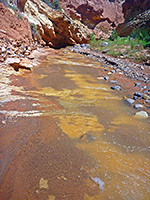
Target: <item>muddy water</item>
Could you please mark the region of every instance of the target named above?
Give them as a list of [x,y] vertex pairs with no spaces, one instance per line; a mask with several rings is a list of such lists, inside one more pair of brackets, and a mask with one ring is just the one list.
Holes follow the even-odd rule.
[[48,56],[42,58],[42,62],[38,67],[34,67],[32,73],[26,72],[19,74],[8,75],[0,82],[3,89],[0,94],[1,107],[0,110],[0,138],[1,142],[0,149],[0,200],[7,200],[103,200],[112,199],[116,200],[120,199],[131,200],[150,200],[150,132],[149,119],[140,119],[134,117],[136,111],[124,103],[122,99],[123,95],[126,95],[127,90],[119,91],[112,91],[109,83],[97,79],[101,66],[99,63],[85,58],[80,55],[70,53],[65,50],[61,50],[58,55]]

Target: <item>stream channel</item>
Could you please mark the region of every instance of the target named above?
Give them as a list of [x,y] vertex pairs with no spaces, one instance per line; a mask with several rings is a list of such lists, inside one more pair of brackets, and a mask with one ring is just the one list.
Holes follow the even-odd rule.
[[[0,115],[0,200],[109,200],[150,200],[150,119],[141,119],[134,116],[137,111],[133,108],[125,104],[122,98],[126,94],[127,90],[117,91],[110,90],[111,83],[97,79],[99,69],[101,69],[101,63],[86,58],[81,55],[72,53],[67,50],[61,49],[57,55],[49,55],[41,57],[41,63],[33,68],[32,72],[26,72],[22,75],[18,73],[1,78]],[[4,87],[7,82],[9,86]]]

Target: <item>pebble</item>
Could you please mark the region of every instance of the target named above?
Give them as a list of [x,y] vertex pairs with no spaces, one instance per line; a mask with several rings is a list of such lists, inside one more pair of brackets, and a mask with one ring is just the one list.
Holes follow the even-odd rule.
[[139,110],[144,107],[143,106],[142,104],[135,104],[134,107],[135,108]]
[[6,123],[6,121],[2,121],[2,124],[5,125]]
[[104,79],[105,80],[109,80],[109,76],[105,76]]
[[139,83],[135,83],[135,87],[137,87],[141,85],[141,83],[137,82]]
[[131,105],[132,104],[136,101],[130,98],[127,98],[125,101]]
[[134,101],[135,100],[138,100],[138,97],[137,96],[133,96]]
[[104,79],[103,77],[97,77],[97,79],[101,80],[105,80]]
[[135,117],[146,118],[148,118],[148,113],[144,111],[139,111],[141,112],[137,112],[135,115]]
[[118,84],[118,82],[114,80],[110,80],[110,83],[117,84]]
[[108,71],[108,69],[105,69],[105,71]]
[[107,42],[103,42],[101,46],[104,47],[109,45],[109,43]]
[[113,86],[112,85],[111,89],[116,90],[122,90],[121,86],[117,85]]
[[143,98],[145,100],[149,100],[150,98],[148,95],[143,95],[142,99]]
[[135,91],[134,96],[140,97],[143,97],[143,94],[140,92],[136,92]]
[[115,70],[111,70],[111,73],[115,73]]

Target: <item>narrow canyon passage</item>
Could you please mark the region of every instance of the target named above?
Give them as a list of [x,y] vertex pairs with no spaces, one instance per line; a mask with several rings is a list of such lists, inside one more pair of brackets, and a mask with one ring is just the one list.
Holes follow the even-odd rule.
[[123,102],[122,97],[126,94],[127,90],[117,91],[110,90],[111,84],[97,78],[102,67],[100,63],[86,58],[81,55],[72,53],[65,49],[61,49],[57,55],[41,57],[41,64],[33,68],[32,72],[25,72],[23,75],[19,74],[2,77],[0,83],[3,88],[0,94],[0,200],[90,200],[123,199],[150,200],[150,118],[145,119],[135,118],[135,109],[127,105]]

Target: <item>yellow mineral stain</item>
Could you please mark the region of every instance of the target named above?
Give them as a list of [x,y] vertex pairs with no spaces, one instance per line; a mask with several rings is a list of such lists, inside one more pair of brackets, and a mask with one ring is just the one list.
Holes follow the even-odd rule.
[[66,116],[59,116],[60,122],[60,126],[63,131],[64,132],[68,135],[70,136],[68,137],[74,138],[79,137],[86,133],[91,132],[100,132],[105,129],[104,128],[103,125],[99,124],[98,121],[97,117],[93,115],[94,116],[90,116],[74,115],[70,115]]
[[[97,160],[99,164],[99,168],[94,169],[90,174],[90,175],[94,177],[95,176],[99,177],[101,175],[103,176],[103,180],[105,183],[105,190],[111,193],[113,190],[115,191],[119,184],[119,187],[120,191],[124,192],[124,188],[126,188],[126,191],[130,191],[128,200],[133,195],[132,192],[136,194],[136,198],[140,196],[141,194],[141,185],[145,182],[149,182],[150,167],[150,163],[144,155],[138,153],[128,154],[123,153],[118,149],[109,144],[101,139],[100,141],[94,141],[90,143],[81,143],[77,145],[78,148],[88,152],[93,157]],[[98,194],[99,198],[100,200],[100,194],[99,196]],[[110,176],[110,181],[109,178],[109,174]],[[143,176],[145,177],[143,180]]]
[[48,200],[55,200],[57,198],[55,196],[51,195],[48,197]]
[[49,188],[48,184],[48,180],[43,180],[45,179],[41,178],[39,184],[40,189],[45,188],[43,189],[48,189]]

